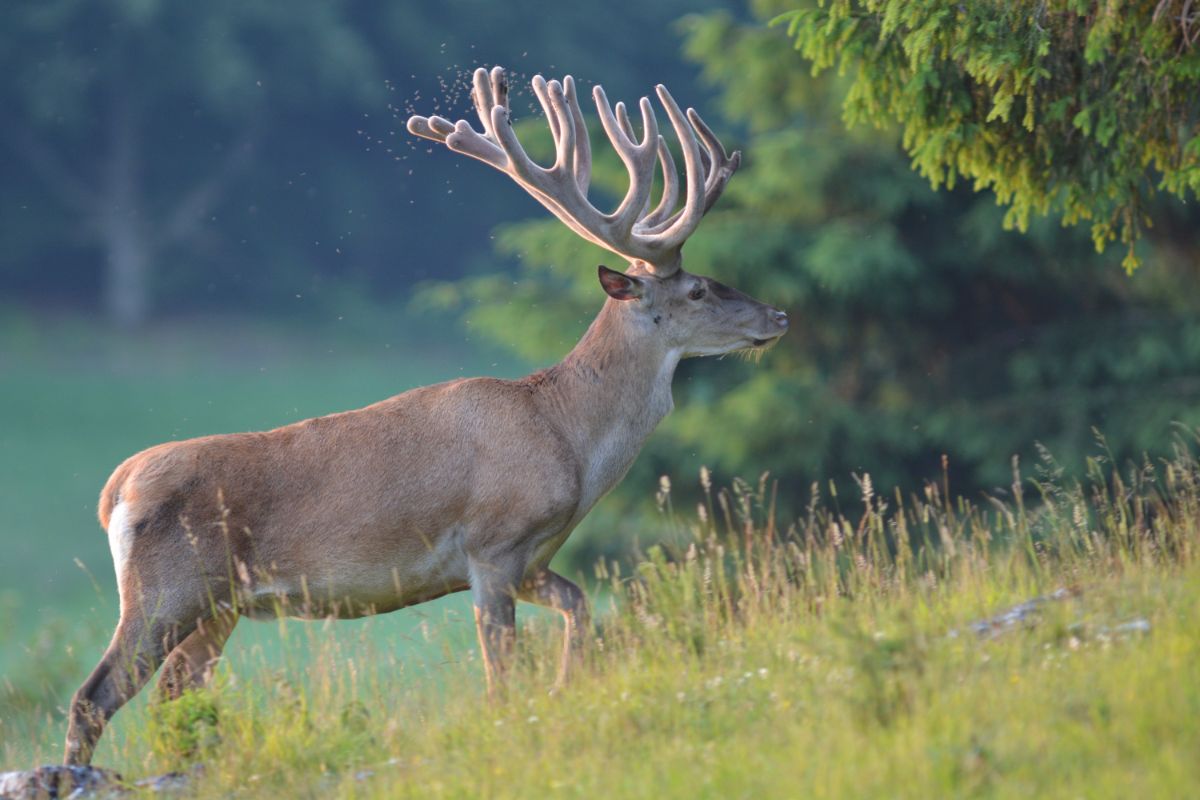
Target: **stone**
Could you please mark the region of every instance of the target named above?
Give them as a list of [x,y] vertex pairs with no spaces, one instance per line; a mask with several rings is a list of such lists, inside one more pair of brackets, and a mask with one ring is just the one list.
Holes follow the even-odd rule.
[[88,766],[72,766],[48,765],[29,770],[0,773],[0,797],[4,800],[73,800],[85,798],[102,798],[113,797],[126,791],[121,776],[114,771]]
[[[29,770],[0,773],[0,800],[106,800],[123,796],[136,789],[139,793],[171,794],[186,789],[193,775],[178,772],[140,779],[131,783],[127,782],[115,771],[95,767],[49,765]],[[193,774],[201,771],[198,766],[192,770]]]

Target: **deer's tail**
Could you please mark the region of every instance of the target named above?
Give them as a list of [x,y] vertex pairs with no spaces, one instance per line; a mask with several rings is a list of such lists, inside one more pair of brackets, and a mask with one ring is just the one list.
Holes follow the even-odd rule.
[[136,460],[136,456],[126,460],[112,472],[99,496],[98,514],[99,520],[103,528],[107,531],[113,508],[120,502],[123,489]]

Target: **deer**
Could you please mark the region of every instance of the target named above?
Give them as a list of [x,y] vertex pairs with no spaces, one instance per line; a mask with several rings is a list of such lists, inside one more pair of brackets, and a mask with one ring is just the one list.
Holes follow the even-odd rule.
[[[554,138],[555,161],[545,168],[528,157],[511,125],[506,72],[499,67],[475,70],[471,95],[480,124],[413,115],[407,131],[501,170],[579,236],[630,262],[624,271],[598,266],[604,306],[563,361],[517,380],[470,378],[417,388],[357,410],[309,419],[264,432],[222,434],[158,444],[119,464],[100,493],[98,515],[111,547],[119,593],[119,620],[108,648],[70,702],[64,759],[67,764],[88,764],[107,721],[162,668],[157,687],[166,701],[210,682],[226,641],[240,618],[353,618],[392,611],[455,592],[470,591],[488,697],[502,696],[516,641],[515,603],[522,600],[553,609],[564,619],[565,634],[556,677],[560,684],[575,668],[592,635],[587,600],[579,586],[548,567],[554,554],[594,505],[622,480],[655,427],[673,409],[672,380],[680,359],[767,348],[788,330],[787,314],[712,279],[683,271],[681,249],[740,164],[692,108],[683,113],[664,85],[655,88],[683,153],[683,184],[649,98],[640,99],[640,138],[622,102],[612,108],[599,84],[592,91],[602,129],[628,171],[629,187],[614,212],[603,212],[588,199],[592,163],[588,132],[572,78],[531,83]],[[660,166],[663,189],[653,205],[650,190]]]

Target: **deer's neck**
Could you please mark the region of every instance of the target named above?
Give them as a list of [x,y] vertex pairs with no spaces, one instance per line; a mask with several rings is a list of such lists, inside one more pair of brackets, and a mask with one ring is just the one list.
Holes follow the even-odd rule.
[[544,412],[571,443],[582,464],[585,487],[584,507],[588,506],[619,482],[656,426],[673,408],[671,384],[681,353],[663,344],[659,332],[637,317],[619,301],[609,300],[578,344],[561,363],[528,379],[537,385]]

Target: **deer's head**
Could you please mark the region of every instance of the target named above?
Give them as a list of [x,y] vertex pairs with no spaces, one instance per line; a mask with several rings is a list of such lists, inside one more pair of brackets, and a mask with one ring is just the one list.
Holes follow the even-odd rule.
[[789,324],[786,314],[712,279],[692,274],[680,269],[664,277],[639,260],[625,274],[600,265],[599,281],[612,300],[627,305],[620,311],[648,335],[659,338],[666,347],[679,350],[684,357],[713,355],[768,346],[785,333]]
[[[648,98],[641,98],[642,136],[637,137],[623,102],[611,107],[601,86],[594,86],[593,95],[603,129],[630,174],[629,190],[614,212],[601,212],[587,198],[591,172],[591,146],[572,77],[548,82],[538,75],[531,85],[546,115],[556,146],[556,160],[547,168],[534,163],[517,140],[510,121],[507,80],[503,68],[475,70],[472,96],[483,130],[479,133],[465,119],[454,123],[442,117],[412,116],[407,123],[410,133],[445,143],[451,150],[479,159],[506,173],[578,235],[631,261],[626,273],[600,267],[600,282],[612,301],[622,303],[622,316],[685,355],[711,355],[766,345],[783,335],[789,325],[786,314],[709,278],[689,274],[682,269],[681,249],[741,163],[739,151],[728,155],[720,141],[693,109],[682,112],[666,88],[659,84],[655,91],[672,124],[683,154],[686,191],[681,205],[679,175]],[[651,190],[657,166],[661,165],[664,190],[652,206]]]

